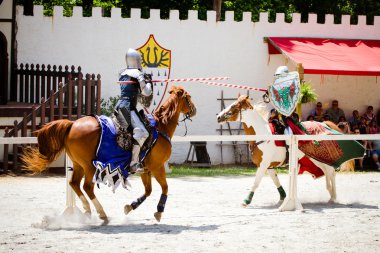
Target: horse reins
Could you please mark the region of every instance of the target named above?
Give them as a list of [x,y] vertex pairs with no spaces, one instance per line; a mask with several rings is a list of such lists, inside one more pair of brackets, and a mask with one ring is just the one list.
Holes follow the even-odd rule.
[[187,120],[193,121],[191,119],[191,114],[193,113],[194,109],[191,105],[191,104],[186,94],[184,96],[185,100],[186,98],[187,105],[190,111],[189,112],[185,114],[184,118],[180,121],[178,122],[184,122],[185,126],[185,132],[184,136],[186,136],[188,131],[186,121]]

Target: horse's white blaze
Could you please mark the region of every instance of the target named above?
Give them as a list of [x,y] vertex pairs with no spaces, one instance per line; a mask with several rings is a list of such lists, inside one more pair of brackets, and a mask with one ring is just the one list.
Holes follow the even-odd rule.
[[[235,105],[237,103],[235,102],[233,103],[220,112],[217,116],[217,118],[219,118],[228,113],[231,109],[231,107]],[[236,121],[240,121],[240,114],[239,114],[237,119],[236,120]],[[225,122],[226,122],[226,120],[222,122],[219,123],[222,124]]]

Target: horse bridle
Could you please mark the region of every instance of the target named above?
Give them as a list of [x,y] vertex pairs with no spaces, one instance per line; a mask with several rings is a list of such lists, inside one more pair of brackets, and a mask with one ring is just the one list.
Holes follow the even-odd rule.
[[[260,101],[255,104],[256,105],[262,103],[268,103],[270,102],[269,93],[267,92],[262,96],[263,100],[264,101]],[[233,115],[233,113],[232,112],[228,112],[224,114],[226,115],[225,116],[226,120],[229,120],[227,119]],[[241,119],[242,113],[241,104],[239,107],[240,120]]]
[[190,102],[189,98],[188,98],[187,94],[184,94],[184,97],[186,101],[188,108],[190,111],[187,113],[183,115],[185,115],[183,119],[180,121],[178,122],[184,122],[185,124],[185,130],[186,128],[184,136],[188,135],[187,134],[187,127],[186,120],[188,120],[192,121],[191,118],[191,116],[194,111],[194,109]]
[[190,119],[192,112],[193,114],[194,109],[190,102],[189,98],[188,98],[187,94],[184,94],[184,97],[187,103],[187,105],[190,111],[189,112],[185,114],[185,119],[187,119],[192,120]]

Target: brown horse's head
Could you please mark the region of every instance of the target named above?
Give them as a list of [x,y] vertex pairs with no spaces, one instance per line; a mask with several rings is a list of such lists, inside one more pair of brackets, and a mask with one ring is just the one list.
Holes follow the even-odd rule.
[[154,113],[159,122],[163,124],[167,124],[168,120],[173,117],[176,113],[184,113],[187,117],[191,117],[195,116],[196,112],[196,108],[194,104],[191,99],[191,96],[181,87],[176,86],[172,86],[169,92],[170,96],[160,108]]
[[253,109],[253,107],[248,96],[241,95],[233,104],[226,108],[217,115],[217,119],[218,123],[222,123],[241,120],[240,119],[242,110],[243,111],[249,109]]
[[174,95],[178,100],[178,105],[180,112],[184,114],[188,117],[192,117],[196,115],[196,108],[191,99],[191,97],[187,91],[185,91],[183,87],[179,86],[172,86],[169,92],[169,94]]

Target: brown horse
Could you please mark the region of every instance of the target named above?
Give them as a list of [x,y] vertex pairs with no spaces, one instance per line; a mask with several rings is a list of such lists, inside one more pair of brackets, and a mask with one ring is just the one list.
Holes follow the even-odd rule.
[[[38,139],[38,148],[31,148],[26,151],[22,158],[26,168],[30,171],[36,173],[44,171],[49,164],[55,160],[64,148],[73,163],[73,172],[70,184],[73,189],[81,201],[86,214],[91,215],[91,210],[90,205],[80,188],[80,182],[84,176],[84,182],[83,189],[95,207],[100,219],[107,221],[107,216],[102,206],[97,199],[94,193],[94,187],[93,178],[95,171],[92,161],[96,158],[96,151],[100,138],[101,128],[96,118],[91,116],[86,116],[73,122],[68,120],[59,120],[51,122],[42,127],[37,133]],[[164,163],[171,157],[171,143],[160,134],[158,139],[151,151],[144,160],[144,172],[140,175],[145,188],[145,194],[129,205],[126,205],[124,209],[126,214],[135,209],[151,194],[152,188],[151,179],[152,175],[156,178],[162,189],[162,194],[157,207],[157,211],[154,215],[159,222],[164,210],[168,192]],[[162,106],[153,113],[158,123],[158,131],[165,133],[168,137],[172,137],[178,124],[179,119],[181,112],[191,118],[196,114],[196,108],[191,100],[191,96],[181,87],[172,86],[169,92],[170,95]]]

